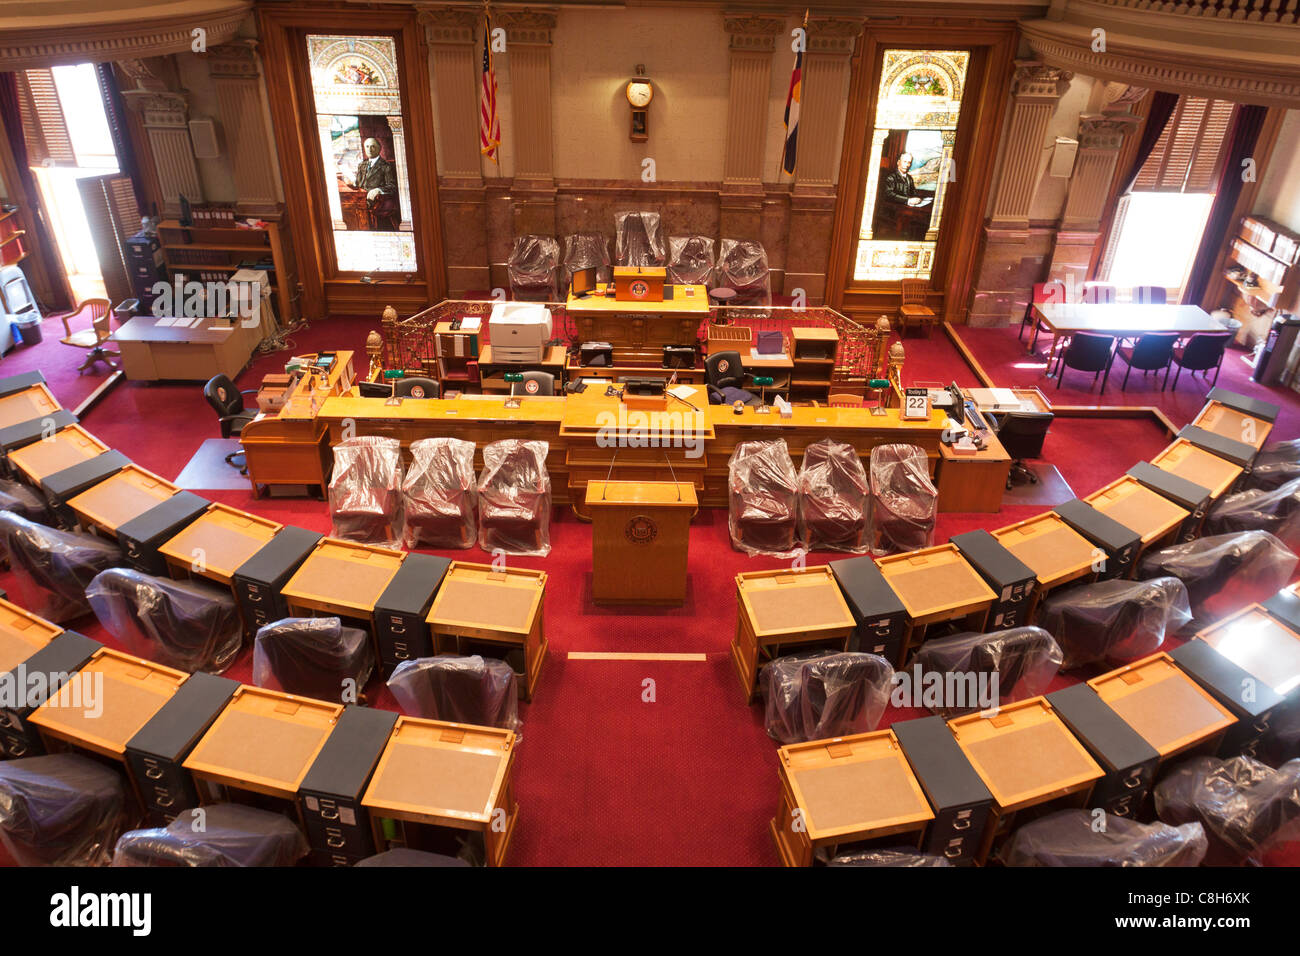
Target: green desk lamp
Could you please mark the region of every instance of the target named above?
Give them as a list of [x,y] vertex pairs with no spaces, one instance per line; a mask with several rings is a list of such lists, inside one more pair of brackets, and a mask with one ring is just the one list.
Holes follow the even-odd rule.
[[763,404],[756,410],[756,414],[770,414],[771,408],[766,404],[765,393],[766,388],[774,385],[774,377],[770,376],[755,376],[753,380],[755,385],[761,387],[761,400]]
[[511,392],[505,403],[505,408],[520,408],[520,400],[514,393],[514,384],[524,381],[524,376],[522,372],[506,372],[504,375],[504,380],[511,385]]

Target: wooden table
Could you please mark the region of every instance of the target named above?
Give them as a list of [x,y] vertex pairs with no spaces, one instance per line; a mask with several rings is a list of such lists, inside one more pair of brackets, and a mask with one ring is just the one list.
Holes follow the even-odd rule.
[[776,570],[740,573],[736,575],[738,619],[731,652],[746,700],[752,702],[756,693],[758,669],[764,664],[781,656],[783,649],[799,650],[810,644],[818,644],[842,651],[846,650],[856,623],[828,566],[822,565],[796,570]]
[[86,530],[96,530],[116,540],[117,529],[127,522],[174,495],[180,490],[177,486],[132,463],[108,478],[69,500],[68,504]]
[[611,299],[603,296],[604,284],[597,283],[595,295],[579,298],[570,294],[566,303],[566,310],[577,330],[579,342],[608,342],[613,347],[614,364],[660,363],[663,345],[695,346],[701,324],[709,314],[710,305],[706,287],[702,285],[674,286],[672,300],[653,302]]
[[36,384],[0,398],[0,428],[20,424],[49,415],[62,407],[45,384]]
[[262,339],[260,324],[238,319],[232,324],[213,318],[174,318],[139,314],[114,331],[109,340],[117,345],[126,377],[133,381],[180,380],[206,381],[215,375],[224,374],[234,381]]
[[1160,754],[1162,764],[1172,757],[1203,746],[1212,754],[1225,730],[1236,723],[1236,718],[1180,669],[1168,654],[1159,652],[1146,658],[1091,679],[1087,682],[1107,704]]
[[1196,638],[1214,647],[1220,654],[1262,682],[1280,696],[1286,696],[1300,686],[1300,636],[1275,618],[1259,605],[1253,605],[1227,617],[1197,634]]
[[965,630],[982,632],[990,609],[998,596],[988,586],[982,577],[966,560],[955,545],[950,543],[877,559],[877,564],[886,581],[902,602],[907,612],[908,626],[895,667],[904,666],[912,647],[920,643],[928,626],[963,619]]
[[301,783],[344,710],[344,706],[242,684],[182,765],[206,791],[204,803],[221,802],[224,796],[210,789],[212,784],[296,802]]
[[215,502],[198,518],[175,536],[162,544],[159,549],[176,577],[200,576],[230,587],[236,570],[280,531],[284,525]]
[[9,460],[28,480],[33,485],[39,487],[41,480],[62,470],[93,458],[109,449],[107,445],[92,435],[79,425],[75,424],[64,427],[48,438],[9,452]]
[[29,612],[0,597],[0,674],[7,674],[42,648],[62,632],[63,628]]
[[[1060,337],[1085,332],[1130,338],[1151,332],[1177,332],[1185,336],[1203,332],[1223,332],[1226,328],[1202,309],[1193,305],[1116,303],[1111,304],[1064,303],[1034,303],[1034,314],[1052,331],[1052,341],[1048,356],[1056,355]],[[1045,375],[1051,377],[1051,362]]]
[[957,453],[949,443],[940,445],[940,458],[936,474],[938,493],[938,510],[942,513],[967,512],[994,513],[999,511],[1013,461],[993,431],[988,431],[983,435],[987,447],[970,454]]
[[1179,438],[1150,460],[1153,465],[1203,487],[1211,491],[1211,504],[1227,492],[1242,474],[1243,468],[1196,446],[1187,440]]
[[376,602],[400,567],[404,552],[327,537],[321,540],[280,592],[293,616],[335,615],[369,622]]
[[784,746],[777,750],[782,793],[777,815],[769,824],[779,855],[786,866],[812,866],[815,851],[821,849],[833,857],[838,845],[897,835],[899,842],[917,846],[934,814],[892,730],[881,731]]
[[998,835],[1009,830],[1012,818],[1017,811],[1051,802],[1067,806],[1085,806],[1095,782],[1104,776],[1104,772],[1041,696],[1001,707],[995,715],[971,714],[947,722],[960,747],[993,796],[995,820],[986,827],[984,839],[976,861],[985,862]]
[[1210,400],[1201,410],[1191,424],[1218,436],[1247,444],[1258,450],[1262,448],[1273,427],[1273,423],[1242,412],[1223,404],[1216,400]]
[[1034,572],[1038,583],[1025,620],[1032,622],[1039,602],[1054,589],[1081,579],[1095,577],[1100,562],[1105,560],[1105,552],[1074,530],[1057,513],[1049,512],[991,532],[999,542]]
[[512,731],[402,716],[398,719],[361,803],[370,812],[376,846],[381,852],[389,846],[384,820],[400,822],[405,846],[418,847],[426,840],[418,825],[470,833],[482,841],[484,863],[489,866],[503,865],[517,819],[518,810],[511,779],[517,737]]
[[512,654],[523,653],[522,667],[516,666],[521,697],[531,701],[548,649],[543,626],[543,601],[547,577],[546,572],[514,567],[496,569],[489,565],[453,561],[443,579],[426,618],[431,630],[435,654],[485,654],[490,657],[508,658]]
[[1153,548],[1157,549],[1173,542],[1182,524],[1191,514],[1163,496],[1147,488],[1135,479],[1126,475],[1112,482],[1082,500],[1141,536],[1141,547],[1131,566],[1135,569],[1142,553]]

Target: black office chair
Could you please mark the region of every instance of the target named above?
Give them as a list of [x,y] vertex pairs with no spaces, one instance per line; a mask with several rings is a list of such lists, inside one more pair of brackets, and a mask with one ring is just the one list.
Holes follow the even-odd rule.
[[474,655],[466,656],[440,655],[403,662],[394,671],[386,684],[404,713],[421,718],[503,728],[518,731],[521,725],[518,716],[518,677],[506,661]]
[[1038,476],[1024,464],[1025,460],[1040,458],[1044,442],[1055,415],[1049,412],[1038,412],[1018,411],[1007,413],[1002,417],[997,430],[998,438],[1014,461],[1005,486],[1008,490],[1012,488],[1016,478],[1020,477],[1032,483],[1037,483]]
[[309,843],[293,821],[279,813],[236,804],[212,804],[200,810],[186,809],[166,827],[127,831],[118,839],[113,857],[112,867],[289,867],[310,853]]
[[1129,375],[1134,368],[1142,369],[1146,373],[1163,369],[1166,373],[1162,391],[1168,383],[1169,372],[1172,366],[1173,350],[1180,337],[1179,333],[1160,332],[1141,335],[1133,347],[1121,346],[1116,350],[1116,355],[1125,361],[1127,368],[1120,390],[1125,392]]
[[0,843],[18,866],[89,866],[106,864],[127,813],[127,789],[122,772],[95,759],[72,752],[0,762]]
[[426,399],[439,398],[440,388],[438,381],[424,377],[409,377],[395,380],[392,391],[393,396],[407,397],[417,399]]
[[512,383],[511,395],[540,396],[554,396],[555,376],[550,373],[538,371],[526,371],[521,374],[520,380]]
[[1062,351],[1057,364],[1058,391],[1063,381],[1065,366],[1080,371],[1094,371],[1094,385],[1098,376],[1104,373],[1099,394],[1103,393],[1113,358],[1113,349],[1116,337],[1094,333],[1080,332],[1072,336],[1068,346]]
[[764,403],[761,399],[743,388],[745,372],[741,355],[738,351],[725,351],[709,354],[705,363],[706,379],[710,404],[727,405],[740,401],[747,405],[760,406]]
[[1201,371],[1204,375],[1211,369],[1215,369],[1215,376],[1211,387],[1216,386],[1226,347],[1233,337],[1231,332],[1221,333],[1198,333],[1192,336],[1185,346],[1173,349],[1173,360],[1179,367],[1174,377],[1173,388],[1175,392],[1182,369],[1186,369],[1192,372]]
[[[244,426],[256,416],[257,410],[245,409],[242,396],[246,394],[256,394],[257,389],[238,390],[232,380],[224,374],[219,374],[210,379],[205,385],[203,391],[206,400],[218,415],[222,438],[239,437]],[[225,460],[230,466],[240,468],[240,474],[247,474],[247,466],[237,464],[233,459],[244,456],[242,448],[225,456]]]

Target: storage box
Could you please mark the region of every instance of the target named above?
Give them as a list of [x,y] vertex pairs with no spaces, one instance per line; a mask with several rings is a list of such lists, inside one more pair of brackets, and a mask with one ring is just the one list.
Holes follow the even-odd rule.
[[872,558],[867,556],[831,561],[829,565],[856,623],[855,640],[850,642],[850,649],[883,656],[892,663],[899,658],[907,626],[907,612],[902,602],[889,586]]
[[405,661],[433,655],[432,633],[426,619],[435,596],[451,563],[450,559],[432,555],[408,553],[397,573],[375,603],[373,622],[381,673],[386,680],[399,664]]
[[920,847],[926,853],[944,856],[955,865],[970,865],[974,863],[992,815],[994,797],[962,752],[948,726],[940,717],[933,716],[894,723],[892,729],[935,814]]
[[1089,685],[1080,683],[1048,695],[1047,700],[1058,716],[1084,745],[1106,774],[1095,785],[1091,803],[1116,816],[1133,819],[1141,815],[1145,800],[1151,789],[1160,759],[1159,753],[1103,701]]
[[1140,534],[1099,511],[1091,505],[1076,498],[1056,506],[1053,511],[1073,529],[1105,552],[1105,562],[1098,576],[1099,580],[1130,577],[1141,548],[1142,539]]
[[246,627],[253,632],[263,626],[288,616],[288,606],[281,594],[281,590],[324,535],[294,526],[286,526],[265,545],[236,569],[232,579],[234,590]]
[[1286,704],[1286,699],[1275,692],[1262,680],[1249,673],[1204,641],[1200,639],[1189,641],[1169,653],[1180,669],[1212,696],[1231,715],[1217,751],[1219,757],[1228,758],[1239,755],[1256,756],[1270,730],[1277,711]]
[[1140,462],[1125,473],[1175,503],[1189,512],[1189,516],[1179,528],[1177,539],[1179,543],[1195,540],[1210,502],[1211,493],[1209,489],[1157,467],[1149,462]]
[[1029,617],[1036,580],[1035,572],[1008,550],[986,530],[979,529],[953,536],[949,539],[998,596],[990,610],[987,628],[994,631],[1026,626],[1030,623]]
[[181,491],[118,528],[118,540],[128,563],[138,571],[157,576],[166,576],[167,568],[165,556],[158,551],[159,547],[204,513],[212,502],[189,491]]

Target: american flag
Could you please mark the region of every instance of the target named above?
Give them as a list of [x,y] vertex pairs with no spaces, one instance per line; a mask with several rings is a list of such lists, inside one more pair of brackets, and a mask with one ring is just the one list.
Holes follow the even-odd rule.
[[500,123],[497,111],[497,83],[492,63],[491,46],[492,27],[489,13],[485,11],[485,27],[482,66],[482,83],[480,103],[480,139],[481,153],[493,162],[497,163],[497,151],[501,141]]

